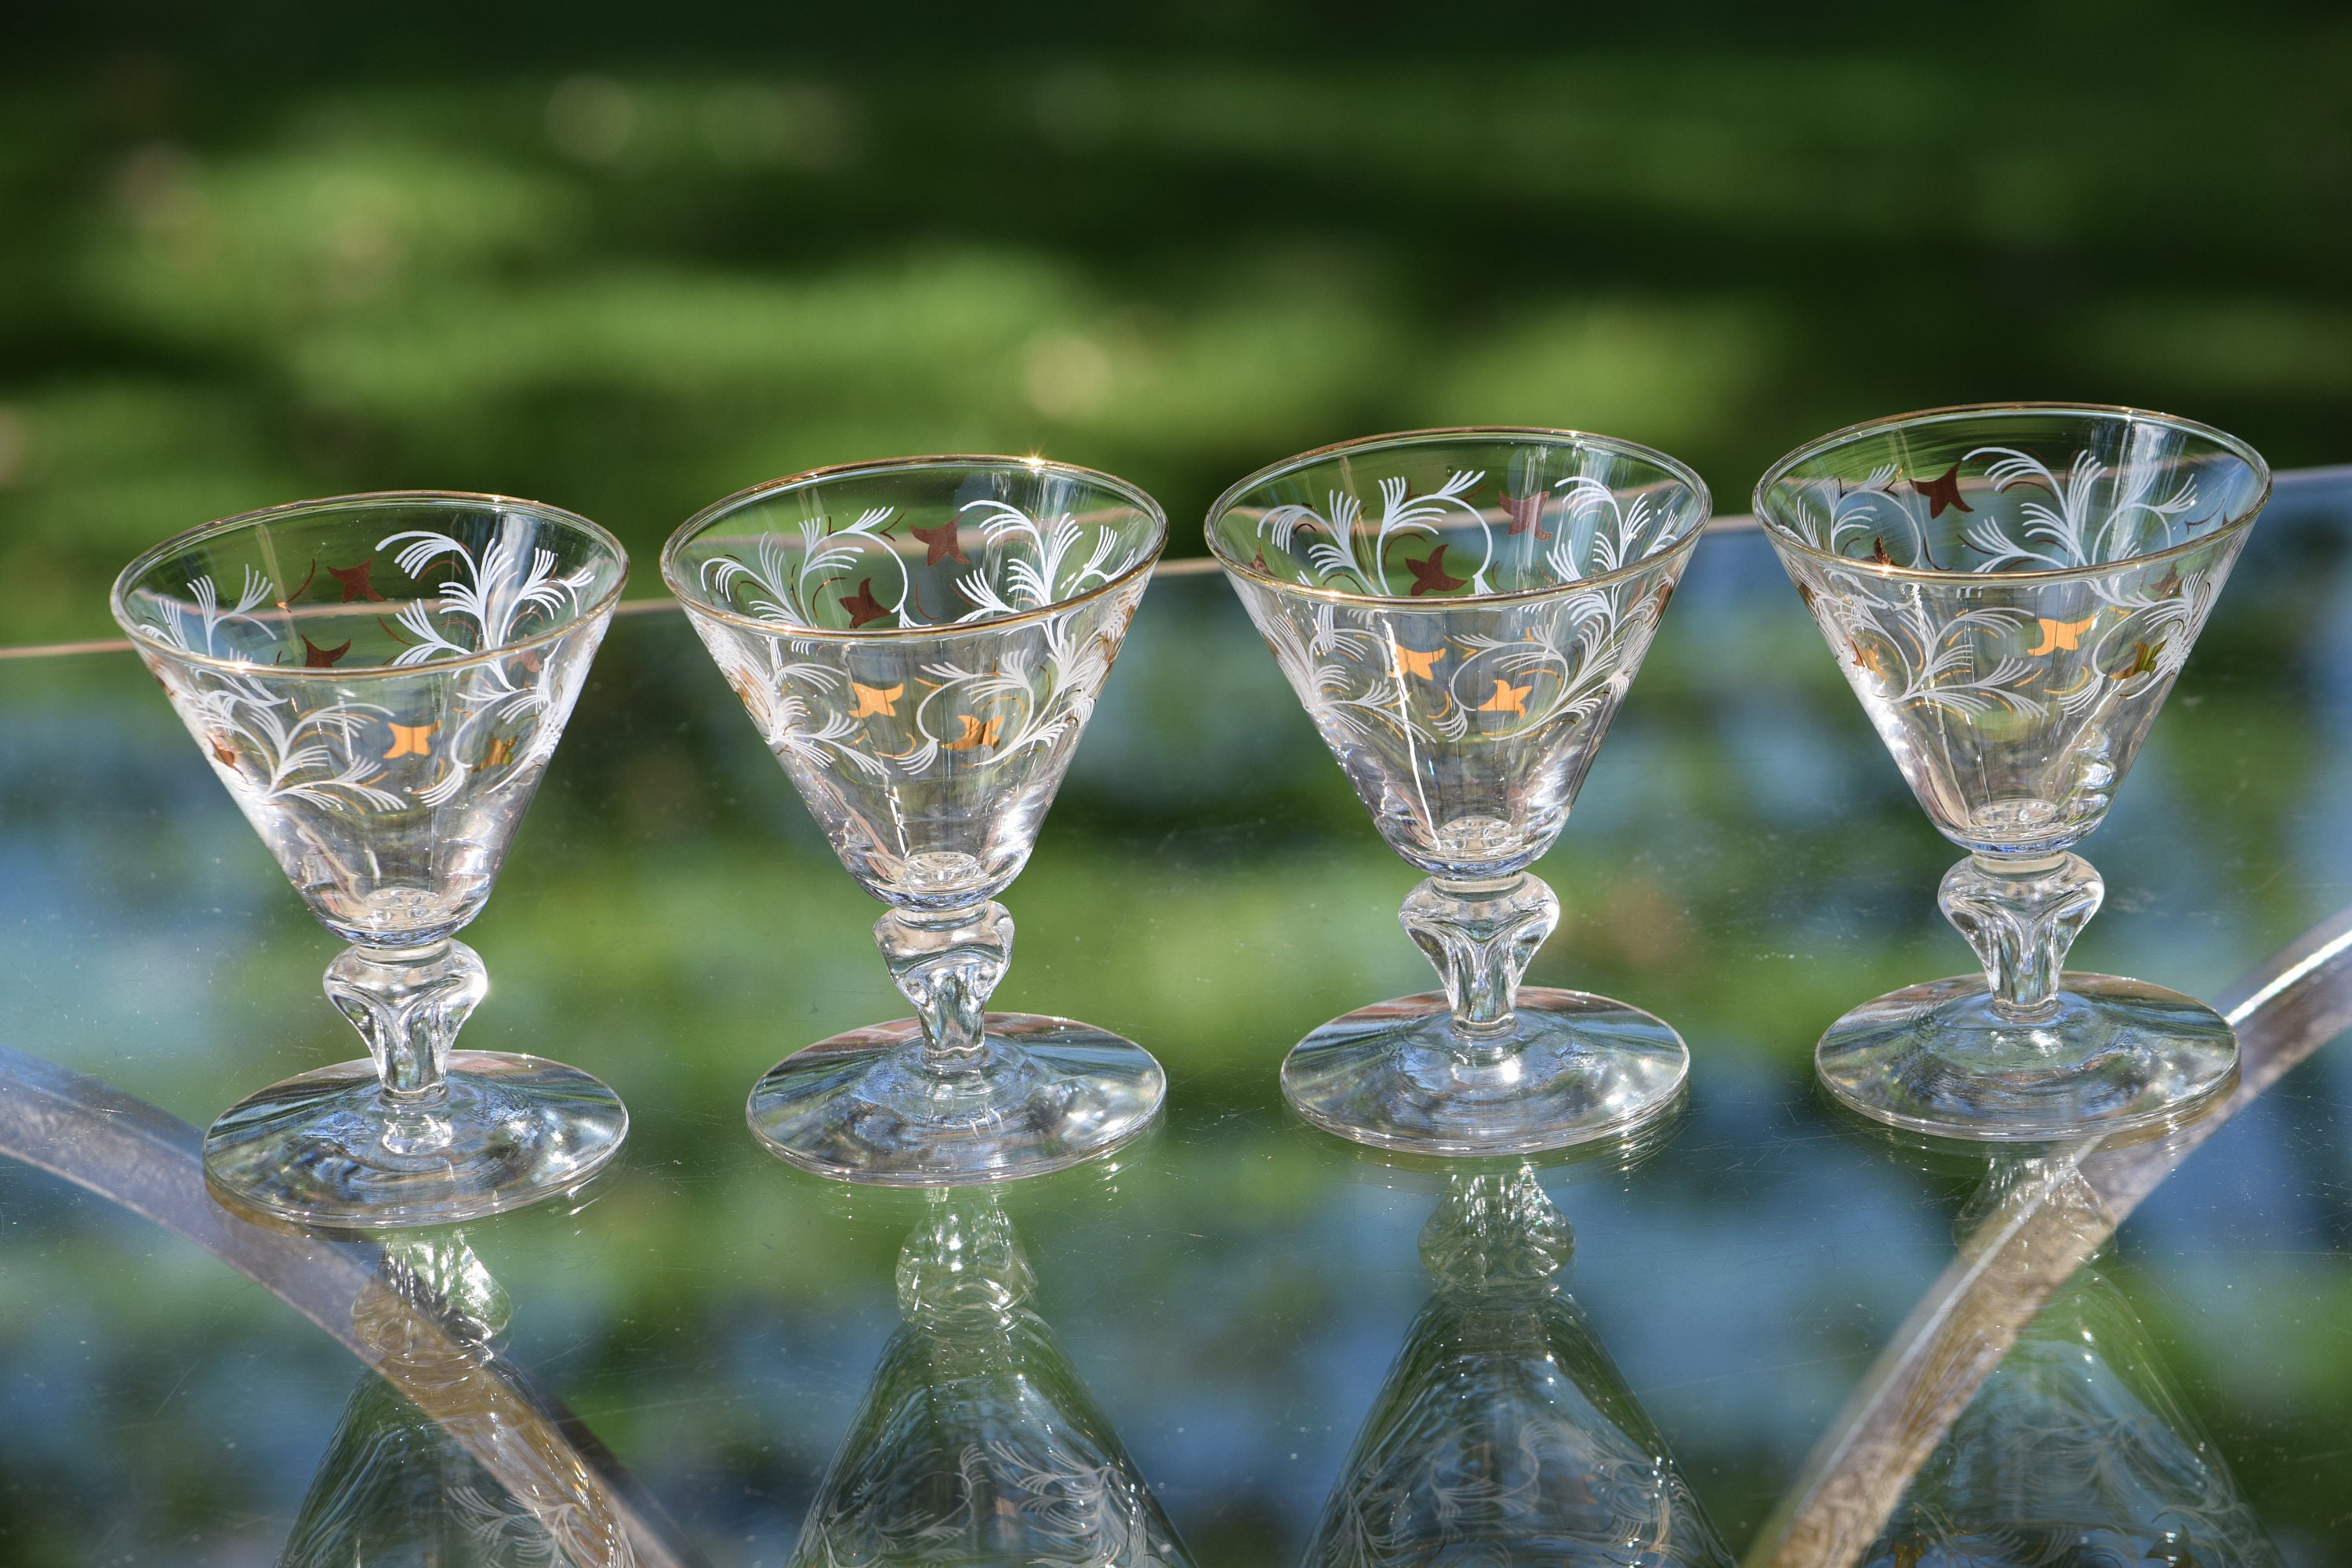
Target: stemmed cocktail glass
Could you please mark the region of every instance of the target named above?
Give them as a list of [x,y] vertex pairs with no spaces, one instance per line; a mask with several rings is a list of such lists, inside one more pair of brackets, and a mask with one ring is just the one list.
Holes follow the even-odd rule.
[[205,1165],[215,1185],[252,1207],[312,1224],[375,1227],[447,1223],[515,1207],[579,1184],[619,1151],[628,1122],[620,1100],[591,1075],[529,1055],[452,1051],[456,1034],[488,990],[481,959],[455,935],[479,913],[570,714],[626,575],[625,552],[595,523],[552,508],[504,497],[404,491],[308,501],[220,521],[164,542],[133,562],[115,583],[112,609],[219,777],[321,924],[351,944],[326,970],[326,993],[367,1042],[372,1058],[308,1072],[263,1090],[226,1111],[205,1135]]
[[1286,460],[1238,482],[1211,509],[1207,539],[1283,671],[1391,848],[1428,876],[1404,900],[1401,922],[1443,974],[1446,991],[1374,1005],[1323,1025],[1293,1050],[1282,1068],[1285,1097],[1308,1121],[1361,1142],[1431,1153],[1523,1153],[1605,1136],[1640,1120],[1674,1094],[1687,1073],[1687,1051],[1671,1027],[1637,1007],[1580,992],[1519,986],[1519,977],[1559,919],[1559,900],[1528,868],[1551,847],[1709,514],[1706,488],[1686,466],[1631,443],[1559,430],[1435,430],[1349,442]]
[[1115,1034],[1063,1018],[983,1011],[1009,961],[1013,923],[996,898],[1023,868],[1165,541],[1165,518],[1150,496],[1108,475],[1036,458],[908,458],[824,469],[762,485],[718,503],[684,524],[663,552],[664,577],[852,876],[888,909],[874,928],[885,959],[917,1017],[852,1031],[798,1051],[761,1079],[748,1105],[752,1129],[780,1156],[844,1179],[915,1185],[1009,1179],[1076,1163],[1143,1131],[1160,1107],[1165,1079],[1150,1055]]
[[2200,1001],[2135,979],[2061,970],[2069,947],[2103,900],[2102,879],[2072,847],[2102,822],[2204,623],[2269,489],[2269,468],[2252,448],[2215,429],[2159,414],[2099,405],[2015,405],[1948,409],[1874,421],[1812,441],[1776,464],[1757,486],[1756,507],[1770,541],[1879,734],[1937,828],[1969,853],[1942,879],[1940,908],[1977,952],[1983,973],[1911,986],[1864,1005],[1833,1024],[1817,1047],[1818,1071],[1832,1093],[1865,1115],[1919,1131],[1962,1138],[2032,1141],[2104,1134],[2163,1123],[2192,1112],[2233,1082],[2238,1049],[2230,1025]]

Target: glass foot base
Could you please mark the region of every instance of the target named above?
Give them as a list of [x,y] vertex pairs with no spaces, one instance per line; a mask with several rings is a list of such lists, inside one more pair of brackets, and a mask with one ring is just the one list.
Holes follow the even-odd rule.
[[2063,973],[2055,1014],[2046,1021],[2013,1024],[1996,1016],[1982,975],[1955,977],[1906,988],[1864,1004],[1835,1022],[1816,1047],[1817,1072],[1832,1095],[1863,1115],[1915,1131],[1971,1141],[2045,1142],[2110,1134],[2184,1121],[2234,1085],[2239,1054],[2233,1030],[2219,1014],[2193,998],[2142,982],[2091,973]]
[[446,1097],[427,1108],[395,1100],[383,1089],[372,1060],[348,1062],[296,1076],[253,1095],[223,1114],[205,1135],[202,1156],[210,1183],[236,1202],[296,1222],[339,1228],[385,1229],[450,1224],[526,1206],[576,1187],[614,1157],[626,1137],[629,1116],[618,1097],[598,1079],[572,1068],[525,1055],[453,1050],[446,1060]]
[[1468,1041],[1457,1033],[1446,996],[1434,992],[1367,1006],[1318,1027],[1288,1055],[1280,1072],[1285,1098],[1303,1118],[1327,1131],[1360,1142],[1402,1151],[1446,1155],[1522,1153],[1561,1148],[1615,1134],[1654,1114],[1680,1089],[1688,1071],[1685,1044],[1664,1021],[1627,1005],[1580,992],[1526,986],[1517,991],[1511,1027],[1498,1039]]
[[986,1050],[977,1069],[950,1075],[926,1070],[919,1026],[910,1018],[854,1030],[814,1044],[779,1063],[759,1080],[746,1108],[751,1130],[776,1155],[803,1169],[841,1180],[894,1185],[949,1185],[1023,1178],[1072,1166],[1116,1149],[1146,1130],[1161,1107],[1166,1076],[1152,1056],[1123,1037],[1070,1019],[992,1011],[985,1015]]

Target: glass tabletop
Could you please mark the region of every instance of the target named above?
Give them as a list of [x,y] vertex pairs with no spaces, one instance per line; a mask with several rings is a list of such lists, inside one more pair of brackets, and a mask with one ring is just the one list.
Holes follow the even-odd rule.
[[[305,1237],[255,1226],[205,1195],[193,1131],[256,1086],[355,1054],[317,978],[339,945],[310,920],[132,656],[112,649],[0,658],[0,1562],[1483,1563],[1575,1561],[1561,1520],[1621,1543],[1612,1562],[2336,1562],[2352,1558],[2342,1498],[2352,1400],[2351,1058],[2338,1058],[2333,914],[2352,900],[2352,469],[2286,475],[2110,820],[2085,846],[2108,889],[2073,960],[2240,1005],[2249,1080],[2224,1114],[2167,1143],[1987,1157],[1880,1136],[1831,1105],[1811,1079],[1812,1043],[1841,1011],[1893,986],[1969,967],[1933,895],[1954,852],[1918,813],[1759,534],[1732,519],[1704,541],[1558,847],[1538,867],[1566,910],[1528,979],[1618,995],[1668,1019],[1692,1047],[1687,1106],[1646,1139],[1529,1163],[1389,1160],[1311,1130],[1283,1109],[1275,1072],[1288,1047],[1333,1015],[1433,984],[1394,911],[1417,876],[1381,845],[1221,579],[1171,570],[1154,583],[1011,907],[1020,954],[993,1005],[1084,1018],[1144,1044],[1171,1079],[1160,1126],[1108,1161],[1002,1188],[898,1192],[826,1183],[771,1159],[743,1124],[753,1079],[802,1045],[905,1011],[867,937],[873,919],[674,605],[625,605],[472,942],[492,979],[463,1046],[557,1057],[617,1089],[633,1120],[619,1166],[566,1202],[389,1242]],[[947,1543],[1016,1521],[1025,1555],[949,1556]]]

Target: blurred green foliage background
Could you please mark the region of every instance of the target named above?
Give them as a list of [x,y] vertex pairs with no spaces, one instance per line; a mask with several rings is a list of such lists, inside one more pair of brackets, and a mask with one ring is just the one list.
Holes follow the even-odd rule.
[[2342,256],[2352,229],[2352,29],[2332,10],[2114,4],[1976,8],[1948,22],[1860,5],[1632,7],[1171,5],[1136,8],[459,6],[82,6],[13,25],[0,75],[0,638],[103,635],[105,582],[138,547],[216,515],[318,493],[404,486],[503,489],[569,505],[614,527],[638,553],[641,594],[660,539],[705,501],[799,467],[923,449],[1034,450],[1123,472],[1162,496],[1186,552],[1205,503],[1234,477],[1293,450],[1373,429],[1472,420],[1580,426],[1653,442],[1696,463],[1734,512],[1763,464],[1807,435],[1881,412],[1979,398],[2058,397],[2142,402],[2232,427],[2286,466],[2352,454],[2352,322]]

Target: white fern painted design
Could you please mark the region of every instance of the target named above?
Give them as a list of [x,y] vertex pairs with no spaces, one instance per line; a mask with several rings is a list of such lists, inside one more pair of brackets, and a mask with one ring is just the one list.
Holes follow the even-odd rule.
[[[704,587],[713,597],[751,618],[776,626],[818,628],[835,609],[848,614],[856,624],[888,616],[891,630],[968,623],[1037,611],[1108,584],[1133,569],[1148,546],[1127,531],[1104,524],[1088,531],[1070,511],[1037,516],[1001,500],[982,499],[964,503],[956,512],[979,531],[986,553],[954,581],[954,589],[971,607],[958,616],[938,616],[923,604],[893,529],[898,513],[892,506],[868,509],[852,522],[835,529],[825,517],[801,522],[796,544],[789,534],[764,534],[750,547],[750,558],[720,552],[703,561],[698,569]],[[891,597],[872,593],[877,576],[896,586]],[[863,570],[878,557],[881,569]]]
[[[1831,477],[1809,481],[1795,493],[1793,511],[1800,538],[1823,552],[1859,560],[1872,557],[1872,547],[1890,537],[1909,542],[1916,563],[1936,570],[1978,573],[2058,570],[2112,563],[2186,543],[2216,517],[2190,520],[2198,506],[2197,478],[2191,472],[2158,497],[2167,465],[2140,463],[2112,468],[2090,451],[2075,452],[2061,472],[2029,452],[1987,446],[1966,452],[1954,472],[1977,468],[1998,493],[2037,489],[2047,498],[2021,500],[2014,521],[1972,514],[1958,541],[1964,552],[1961,559],[1937,561],[1930,543],[1938,507],[1916,476],[1904,476],[1895,462],[1883,463],[1856,486]],[[2099,499],[2103,483],[2112,487],[2106,500]]]
[[[1485,553],[1470,580],[1472,593],[1486,594],[1486,574],[1493,561],[1492,528],[1484,513],[1465,497],[1485,477],[1484,470],[1456,470],[1435,490],[1415,499],[1405,478],[1392,477],[1381,481],[1381,512],[1377,525],[1363,526],[1361,502],[1351,493],[1335,489],[1329,492],[1327,513],[1296,502],[1271,508],[1259,521],[1259,533],[1283,552],[1305,559],[1319,586],[1349,586],[1351,591],[1379,596],[1396,596],[1387,561],[1391,543],[1415,533],[1436,537],[1440,523],[1450,517],[1463,517],[1479,528]],[[1327,537],[1299,543],[1298,535],[1318,530]]]
[[[273,693],[259,678],[195,665],[155,666],[169,692],[199,731],[210,762],[236,793],[260,805],[293,800],[318,806],[395,810],[405,804],[400,795],[376,786],[382,769],[354,749],[359,731],[387,713],[382,707],[341,699],[304,711],[290,698]],[[268,580],[247,567],[236,603],[226,607],[210,575],[198,576],[188,586],[194,611],[166,600],[148,624],[173,648],[214,658],[236,659],[240,652],[220,646],[220,634],[235,621],[260,626],[251,612],[268,598]]]
[[224,651],[218,645],[219,633],[231,623],[242,621],[258,627],[260,623],[251,613],[268,598],[268,582],[250,566],[245,568],[238,600],[226,609],[222,607],[218,588],[209,574],[198,577],[190,585],[191,597],[195,601],[193,616],[187,607],[164,600],[157,601],[158,615],[147,623],[173,647],[214,658],[235,658],[242,657],[234,649]]
[[2166,499],[2153,500],[2158,472],[2154,465],[2127,465],[2116,474],[2118,491],[2109,505],[2095,509],[2095,489],[2108,470],[2090,453],[2076,454],[2063,480],[2035,457],[2013,449],[1992,447],[1970,452],[1968,460],[1992,459],[1984,471],[2000,491],[2032,485],[2049,492],[2051,501],[2027,500],[2020,509],[2022,540],[2012,540],[1989,519],[1973,519],[1966,535],[1969,546],[1986,558],[1972,570],[2058,569],[2117,561],[2183,542],[2186,525],[2178,521],[2196,506],[2196,476],[2186,476]]
[[1591,477],[1571,477],[1556,484],[1564,503],[1564,523],[1545,559],[1556,577],[1570,581],[1617,572],[1672,542],[1673,517],[1646,492],[1627,499],[1608,485]]
[[824,773],[842,763],[874,779],[887,778],[892,765],[863,745],[863,727],[842,708],[851,684],[842,670],[803,656],[814,651],[809,643],[773,637],[735,638],[722,630],[709,642],[724,676],[744,703],[768,746],[780,757]]
[[[1374,607],[1315,603],[1303,626],[1286,600],[1276,613],[1255,616],[1285,673],[1318,722],[1356,738],[1381,731],[1402,738],[1458,742],[1475,733],[1503,739],[1603,711],[1622,696],[1663,608],[1653,584],[1604,585],[1570,595],[1527,616],[1516,638],[1460,630],[1432,647],[1412,647],[1407,623]],[[1433,683],[1411,671],[1414,663],[1446,664],[1434,705],[1413,687]]]
[[355,748],[360,732],[387,712],[376,705],[342,700],[301,712],[291,699],[272,694],[256,679],[208,672],[186,680],[179,689],[184,710],[199,717],[211,760],[237,792],[260,805],[296,800],[316,806],[393,810],[406,805],[401,795],[375,785],[383,769]]
[[[1119,531],[1099,525],[1090,558],[1074,572],[1069,567],[1070,555],[1079,543],[1081,531],[1073,515],[1066,512],[1041,520],[1000,500],[983,500],[969,503],[960,510],[977,514],[993,560],[1000,563],[1007,591],[1003,594],[977,569],[959,579],[959,588],[975,607],[959,619],[965,622],[1041,608],[1108,582],[1132,564],[1135,552],[1131,545],[1125,560],[1115,566],[1110,563],[1118,547]],[[1017,542],[1028,546],[1027,556],[1013,546]]]
[[[899,683],[887,699],[872,689],[861,689],[838,659],[839,647],[782,635],[740,634],[719,622],[700,626],[719,667],[778,758],[825,773],[847,769],[871,781],[933,774],[950,752],[959,755],[961,772],[983,772],[1073,738],[1086,724],[1109,670],[1117,638],[1104,637],[1092,614],[1054,615],[990,641],[938,645],[959,655],[921,664],[919,680]],[[1079,569],[1089,579],[1102,570],[1098,558]],[[1039,592],[1049,560],[1024,593]],[[1134,594],[1111,613],[1131,616]]]
[[1979,636],[2015,641],[2034,625],[2034,618],[2019,611],[1995,607],[1941,617],[1931,612],[1916,590],[1879,599],[1861,582],[1839,574],[1827,589],[1809,589],[1807,596],[1832,635],[1833,645],[1858,676],[1870,676],[1879,697],[1895,706],[1940,708],[1964,717],[1979,717],[2001,708],[2024,713],[2037,707],[2037,699],[2023,689],[2042,673],[2035,662],[2016,655],[2001,655],[1991,672],[1977,675]]
[[1986,447],[1969,450],[1948,478],[1975,468],[1997,492],[2029,491],[2011,519],[1972,514],[1955,541],[1958,558],[1937,561],[1930,542],[1936,524],[1927,489],[1889,462],[1852,488],[1832,479],[1812,480],[1795,496],[1796,533],[1817,550],[1858,562],[1889,558],[1887,538],[1909,544],[1915,559],[1937,570],[1990,576],[2113,564],[2116,572],[2076,578],[2079,597],[2049,619],[2015,604],[1937,615],[1918,584],[1835,571],[1801,572],[1806,600],[1855,676],[1895,708],[1936,708],[1973,719],[2000,710],[2025,716],[2053,709],[2079,721],[2131,691],[2149,674],[2167,683],[2178,674],[2221,584],[2216,573],[2195,569],[2149,587],[2154,570],[2131,563],[2193,542],[2220,514],[2200,518],[2196,475],[2166,484],[2164,464],[2111,466],[2088,451],[2074,453],[2061,469],[2017,447]]
[[869,545],[877,545],[897,572],[900,591],[890,610],[904,617],[912,588],[904,561],[891,546],[885,531],[897,509],[884,507],[866,510],[856,521],[835,532],[828,532],[825,518],[804,520],[800,526],[800,549],[793,552],[781,535],[763,535],[756,544],[751,563],[721,554],[702,563],[704,585],[723,603],[739,595],[741,608],[755,618],[784,626],[816,626],[815,595],[824,588],[847,582],[846,575],[823,576],[857,565]]
[[[544,721],[558,703],[562,661],[552,658],[480,660],[457,674],[458,700],[435,751],[442,763],[432,780],[394,790],[381,785],[387,769],[362,745],[363,733],[398,718],[394,709],[321,684],[324,701],[306,707],[292,689],[274,689],[264,667],[223,637],[238,623],[262,629],[257,611],[269,597],[268,580],[247,566],[236,599],[227,603],[208,574],[188,584],[189,605],[159,598],[143,621],[170,648],[247,666],[252,673],[193,663],[156,661],[154,671],[200,735],[210,759],[238,796],[257,806],[290,802],[352,812],[438,808],[457,800],[483,767],[464,758],[491,742],[490,729],[505,729],[503,766],[509,773],[544,764],[562,729]],[[377,548],[409,540],[398,560],[410,576],[452,551],[465,562],[467,580],[442,589],[442,610],[468,622],[491,648],[514,637],[526,611],[559,612],[593,576],[587,570],[556,575],[551,552],[525,550],[513,535],[493,544],[477,573],[472,553],[445,534],[418,532],[393,535]],[[415,668],[437,654],[476,652],[436,628],[429,601],[403,605],[396,622],[420,641],[394,658],[393,668]]]
[[483,1551],[484,1561],[516,1564],[520,1568],[568,1568],[572,1562],[545,1524],[527,1510],[490,1499],[470,1484],[451,1488],[448,1499],[467,1532]]
[[1044,1427],[962,1447],[950,1481],[938,1487],[893,1489],[908,1499],[942,1495],[953,1500],[943,1508],[912,1509],[896,1515],[811,1515],[789,1560],[799,1568],[878,1568],[885,1563],[962,1563],[970,1561],[971,1542],[988,1541],[1003,1526],[1000,1519],[977,1513],[983,1500],[1021,1518],[1036,1553],[1023,1562],[1067,1568],[1189,1568],[1181,1556],[1167,1550],[1137,1486],[1113,1458],[1082,1450],[1057,1431]]
[[593,580],[593,572],[585,566],[565,575],[555,573],[556,553],[531,542],[527,526],[510,520],[478,561],[471,550],[449,535],[429,531],[404,531],[378,542],[379,552],[406,542],[394,559],[412,580],[436,561],[451,555],[463,564],[460,575],[441,589],[438,613],[472,625],[472,645],[454,640],[436,623],[433,601],[421,599],[404,605],[395,616],[400,626],[419,641],[394,659],[396,667],[420,664],[443,656],[464,656],[494,649],[514,640],[521,616],[534,610],[551,616],[569,602],[576,607],[581,589]]
[[[1468,498],[1486,477],[1485,470],[1454,470],[1434,491],[1414,498],[1405,479],[1395,476],[1380,481],[1381,510],[1377,522],[1366,522],[1361,501],[1349,492],[1333,489],[1322,511],[1298,502],[1269,508],[1258,521],[1258,536],[1303,567],[1305,578],[1318,586],[1379,597],[1420,596],[1427,590],[1418,578],[1409,595],[1399,595],[1390,560],[1392,545],[1416,534],[1435,540],[1451,519],[1475,529],[1481,558],[1462,581],[1467,596],[1495,593],[1490,577],[1497,559],[1496,519]],[[1553,583],[1573,582],[1614,573],[1672,544],[1675,517],[1648,493],[1627,497],[1591,476],[1575,476],[1555,482],[1553,500],[1538,495],[1506,504],[1516,534],[1531,524],[1549,543],[1541,559]]]

